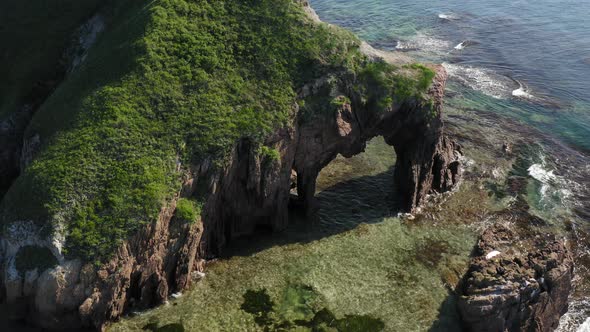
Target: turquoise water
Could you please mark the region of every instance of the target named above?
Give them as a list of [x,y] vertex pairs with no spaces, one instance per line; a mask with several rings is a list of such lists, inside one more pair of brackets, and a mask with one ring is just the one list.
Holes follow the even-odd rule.
[[[569,314],[562,321],[561,332],[576,332],[590,313],[590,284],[582,282],[590,276],[583,269],[590,266],[588,195],[585,186],[589,180],[590,122],[588,117],[590,97],[584,87],[584,70],[590,75],[587,47],[590,41],[584,30],[585,17],[590,7],[582,2],[515,2],[495,1],[484,3],[469,1],[316,0],[311,3],[323,20],[349,28],[378,48],[407,53],[421,60],[444,64],[450,74],[445,109],[447,130],[462,144],[467,156],[465,183],[441,205],[428,206],[415,220],[399,218],[394,204],[393,167],[395,159],[391,148],[380,139],[372,140],[365,153],[346,160],[340,156],[321,172],[316,195],[321,209],[312,221],[292,216],[290,228],[285,233],[261,235],[234,241],[223,258],[208,265],[206,277],[185,294],[166,305],[125,319],[111,327],[110,331],[166,330],[175,326],[188,331],[309,331],[317,330],[358,331],[461,331],[452,290],[465,270],[477,235],[489,214],[510,205],[506,177],[526,178],[523,194],[531,213],[541,216],[558,229],[571,224],[574,230],[579,278]],[[515,144],[513,159],[500,153],[503,142]]]
[[448,64],[447,69],[453,78],[478,91],[494,97],[493,103],[484,103],[488,111],[508,113],[529,124],[550,132],[573,146],[586,150],[590,149],[590,59],[590,2],[584,0],[492,1],[432,0],[402,1],[389,0],[316,0],[311,3],[324,21],[347,27],[378,48],[408,52],[418,57]]
[[349,28],[376,47],[397,52],[404,52],[424,61],[443,63],[450,77],[447,93],[447,124],[458,133],[469,127],[479,127],[468,134],[460,133],[464,141],[477,141],[474,136],[486,134],[481,142],[509,140],[512,133],[521,136],[516,143],[522,151],[517,169],[511,171],[514,175],[527,176],[531,179],[527,188],[527,200],[536,213],[556,223],[573,222],[573,239],[577,260],[577,279],[570,312],[562,321],[562,331],[575,331],[590,314],[590,190],[590,58],[590,2],[586,0],[520,0],[510,1],[418,0],[412,1],[390,0],[313,0],[312,5],[323,21]]

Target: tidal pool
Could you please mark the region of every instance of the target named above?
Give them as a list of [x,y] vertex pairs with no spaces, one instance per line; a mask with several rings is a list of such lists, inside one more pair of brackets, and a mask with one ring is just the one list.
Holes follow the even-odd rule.
[[[317,194],[321,207],[317,217],[310,220],[294,219],[293,224],[286,232],[259,236],[237,241],[228,250],[228,257],[209,264],[205,277],[182,296],[161,307],[124,319],[110,327],[109,331],[135,331],[176,327],[188,331],[276,331],[283,330],[306,331],[317,330],[352,331],[420,331],[459,328],[451,291],[463,274],[476,238],[474,227],[461,222],[440,220],[436,224],[398,219],[393,192],[393,165],[395,161],[394,151],[379,138],[370,142],[364,154],[348,159],[338,158],[321,172]],[[466,184],[445,204],[461,203],[474,189]],[[455,213],[447,213],[445,218],[459,218]]]

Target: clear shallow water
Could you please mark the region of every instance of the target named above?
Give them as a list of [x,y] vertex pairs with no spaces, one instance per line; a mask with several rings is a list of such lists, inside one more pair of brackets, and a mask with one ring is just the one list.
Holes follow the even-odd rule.
[[524,134],[516,144],[531,146],[522,150],[517,168],[511,171],[513,175],[526,176],[530,179],[527,189],[527,200],[536,213],[558,224],[573,223],[573,238],[577,260],[577,279],[570,314],[563,318],[561,331],[576,331],[590,314],[590,255],[589,251],[590,211],[590,88],[590,2],[583,0],[526,0],[504,1],[420,0],[412,1],[390,0],[316,0],[312,3],[322,20],[349,28],[376,47],[410,54],[422,60],[443,63],[450,77],[447,101],[447,121],[459,133],[469,127],[480,127],[463,136],[472,141],[484,132],[495,139],[480,139],[480,146],[493,140],[495,144],[511,140],[510,133]]
[[[443,206],[426,211],[411,224],[396,217],[391,168],[395,160],[390,148],[380,140],[371,141],[365,154],[347,160],[339,158],[321,172],[317,194],[321,209],[315,220],[297,220],[285,233],[250,238],[234,243],[226,258],[212,264],[206,277],[189,292],[167,305],[124,320],[112,327],[111,331],[134,331],[148,327],[181,324],[187,331],[255,331],[282,324],[308,323],[327,309],[339,320],[381,324],[386,331],[460,331],[449,290],[463,271],[479,229],[485,226],[486,213],[509,205],[503,177],[526,177],[525,199],[533,212],[559,227],[571,222],[577,243],[578,275],[589,276],[583,269],[590,264],[587,252],[588,198],[586,188],[590,171],[587,152],[590,148],[589,93],[584,79],[590,74],[587,27],[589,5],[582,1],[470,1],[314,0],[312,5],[323,20],[349,28],[377,47],[409,53],[422,60],[444,63],[451,75],[446,106],[447,128],[463,145],[468,156],[466,182]],[[590,312],[588,305],[589,285],[579,280],[570,314],[565,318],[562,331],[576,331]],[[515,143],[514,161],[498,153],[504,141]],[[290,327],[296,330],[307,330],[299,325]]]
[[516,117],[545,130],[549,130],[569,143],[583,149],[590,149],[590,51],[590,2],[583,0],[565,0],[514,1],[496,0],[487,1],[435,0],[402,1],[398,0],[313,0],[312,5],[324,21],[347,27],[378,48],[406,51],[419,58],[446,63],[447,69],[453,78],[478,91],[502,100],[498,105],[486,104],[491,111],[500,112],[504,109],[517,108]]

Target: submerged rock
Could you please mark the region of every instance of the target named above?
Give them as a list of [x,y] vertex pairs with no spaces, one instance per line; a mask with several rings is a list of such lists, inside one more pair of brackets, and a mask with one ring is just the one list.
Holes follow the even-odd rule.
[[[496,224],[483,232],[475,249],[476,253],[459,289],[460,298],[458,304],[464,326],[470,331],[553,331],[558,325],[560,317],[567,311],[568,305],[567,299],[572,288],[573,262],[571,254],[566,247],[565,243],[554,235],[544,233],[540,231],[529,234],[523,238],[519,238],[519,233],[511,228],[510,224]],[[502,254],[493,256],[488,253],[500,252]]]

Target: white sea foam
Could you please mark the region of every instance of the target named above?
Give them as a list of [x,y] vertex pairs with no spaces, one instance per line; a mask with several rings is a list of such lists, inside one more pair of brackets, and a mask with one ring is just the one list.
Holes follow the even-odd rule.
[[512,96],[519,98],[527,99],[532,100],[536,99],[530,92],[526,86],[522,83],[518,81],[514,80],[519,84],[519,88],[512,91]]
[[501,254],[502,253],[496,250],[494,250],[490,252],[485,256],[486,260],[489,260]]
[[540,197],[540,202],[544,204],[551,204],[552,199],[558,199],[563,204],[567,205],[572,203],[570,201],[573,196],[573,192],[569,188],[573,187],[575,183],[555,174],[554,171],[549,169],[543,156],[542,157],[541,162],[532,165],[527,169],[530,176],[541,183],[541,186],[539,190]]
[[586,298],[587,299],[580,299],[571,301],[569,304],[568,312],[561,317],[558,328],[557,327],[556,332],[590,332],[590,316],[589,318],[590,310],[590,299]]
[[470,88],[481,92],[489,96],[500,99],[505,99],[509,98],[513,88],[510,86],[514,84],[512,80],[491,70],[482,68],[445,63],[442,63],[449,75]]
[[583,324],[578,328],[576,332],[590,332],[590,317],[588,318],[587,318]]
[[444,20],[455,20],[459,19],[457,15],[450,13],[440,13],[439,15],[438,13],[438,18]]
[[555,181],[558,177],[555,175],[553,170],[547,170],[543,167],[545,167],[544,163],[539,163],[541,164],[534,164],[529,167],[528,170],[530,176],[543,183],[547,183],[548,184]]
[[519,87],[518,89],[512,91],[512,95],[516,97],[519,97],[528,99],[532,99],[533,97],[530,93],[526,92],[523,87]]
[[432,36],[425,33],[419,33],[408,40],[398,41],[396,47],[397,50],[418,50],[437,54],[441,54],[448,51],[451,47],[452,44],[448,41],[443,40]]

